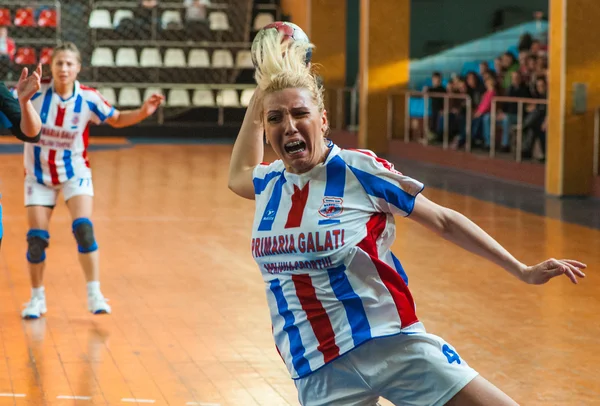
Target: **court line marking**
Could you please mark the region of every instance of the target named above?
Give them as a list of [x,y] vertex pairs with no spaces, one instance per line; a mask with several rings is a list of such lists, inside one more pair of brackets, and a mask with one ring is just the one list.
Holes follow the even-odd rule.
[[155,403],[155,400],[151,399],[146,399],[128,398],[122,398],[121,400],[122,402],[141,403]]
[[65,399],[84,400],[90,400],[92,399],[91,396],[75,396],[63,395],[59,395],[58,394],[57,399]]
[[212,403],[194,402],[189,402],[185,404],[188,406],[221,406],[220,404],[216,403]]
[[24,394],[6,393],[0,393],[0,397],[26,397],[26,395]]

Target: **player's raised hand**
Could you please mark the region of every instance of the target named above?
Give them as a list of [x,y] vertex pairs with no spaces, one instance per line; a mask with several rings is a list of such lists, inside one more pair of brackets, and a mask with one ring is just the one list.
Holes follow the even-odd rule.
[[145,100],[141,108],[142,113],[146,116],[151,116],[157,109],[164,100],[165,98],[163,95],[156,93],[151,95],[148,99]]
[[578,277],[582,278],[586,276],[581,270],[586,268],[586,264],[574,260],[566,259],[559,260],[555,259],[550,259],[533,266],[528,267],[524,272],[522,279],[529,284],[544,284],[556,276],[565,275],[570,279],[572,283],[577,284],[578,282]]
[[19,80],[17,84],[17,89],[18,97],[20,101],[29,101],[34,94],[41,88],[42,64],[38,64],[36,70],[28,77],[28,70],[25,66],[22,71]]

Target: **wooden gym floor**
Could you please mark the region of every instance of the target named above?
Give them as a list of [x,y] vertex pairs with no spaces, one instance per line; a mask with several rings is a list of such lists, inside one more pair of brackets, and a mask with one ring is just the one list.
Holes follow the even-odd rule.
[[[48,314],[36,321],[21,321],[20,312],[30,293],[25,256],[26,215],[23,206],[22,167],[19,146],[0,145],[7,154],[0,155],[0,173],[5,233],[0,262],[0,405],[86,405],[90,404],[221,405],[298,405],[294,387],[274,347],[262,280],[249,252],[253,202],[237,198],[226,188],[230,145],[129,144],[122,140],[93,139],[91,155],[96,194],[94,222],[101,253],[103,291],[113,308],[113,315],[95,316],[87,313],[85,283],[78,264],[68,213],[61,199],[51,222],[46,279]],[[523,405],[600,405],[600,295],[600,229],[562,220],[555,214],[570,210],[551,210],[544,215],[494,203],[495,197],[485,192],[498,186],[488,179],[480,188],[454,188],[468,192],[463,195],[443,188],[474,179],[431,167],[413,166],[408,163],[395,163],[404,173],[426,179],[426,196],[468,215],[526,263],[534,263],[553,256],[579,259],[588,264],[587,278],[575,287],[564,277],[543,286],[526,286],[499,269],[451,245],[407,219],[398,219],[398,238],[393,248],[407,270],[419,317],[430,331],[448,340],[473,367]],[[531,189],[526,189],[517,201],[539,199]],[[590,219],[600,211],[600,203],[587,203]],[[496,195],[508,202],[509,190]],[[480,199],[468,195],[484,191]]]

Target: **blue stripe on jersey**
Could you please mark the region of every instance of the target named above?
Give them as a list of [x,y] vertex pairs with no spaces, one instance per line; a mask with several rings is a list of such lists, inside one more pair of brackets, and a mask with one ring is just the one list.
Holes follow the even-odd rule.
[[32,101],[36,100],[39,96],[41,96],[42,93],[40,92],[35,93],[31,98],[31,102]]
[[34,172],[36,179],[39,184],[44,184],[43,177],[43,173],[41,163],[41,147],[36,145],[35,147],[34,145]]
[[338,155],[331,159],[331,160],[327,165],[327,181],[325,191],[325,196],[336,197],[343,197],[346,179],[346,165],[342,158]]
[[354,291],[349,281],[345,272],[346,268],[343,264],[338,267],[328,270],[331,286],[338,300],[340,300],[344,306],[348,320],[351,326],[353,342],[357,345],[371,338],[371,330],[362,301]]
[[318,224],[321,225],[339,224],[340,222],[340,220],[336,219],[329,219],[325,220],[319,220]]
[[46,124],[48,114],[51,104],[53,92],[51,87],[49,87],[46,92],[44,98],[41,110],[40,116],[42,124]]
[[392,253],[391,252],[392,259],[394,263],[395,268],[404,281],[407,286],[408,286],[408,278],[406,273],[397,257]]
[[99,118],[101,122],[104,122],[107,118],[98,108],[94,103],[90,101],[86,101],[88,106],[93,113]]
[[274,178],[279,175],[281,175],[281,172],[270,172],[263,178],[253,178],[253,182],[255,191],[255,194],[259,195],[260,194],[265,190],[269,182]]
[[[327,178],[324,197],[337,197],[341,198],[344,196],[344,192],[346,179],[346,164],[339,155],[331,159],[326,168]],[[319,220],[318,224],[321,225],[336,224],[340,223],[340,219],[327,219],[325,220]]]
[[76,99],[74,109],[74,113],[81,113],[82,109],[82,105],[83,99],[81,95],[78,95]]
[[280,204],[283,186],[286,182],[285,178],[282,173],[275,185],[274,185],[270,200],[267,204],[260,223],[257,231],[270,231],[272,227],[274,221]]
[[64,150],[63,157],[66,173],[67,178],[70,179],[74,176],[74,172],[72,164],[71,155],[71,151],[69,150]]
[[304,356],[305,350],[298,327],[295,324],[295,318],[293,314],[289,309],[288,304],[283,293],[282,288],[278,279],[275,279],[270,282],[270,289],[275,297],[279,314],[283,317],[285,323],[283,329],[288,335],[290,346],[290,352],[292,356],[292,364],[300,376],[303,376],[312,372],[308,361]]
[[372,196],[384,199],[388,203],[393,205],[404,212],[410,214],[414,207],[415,197],[411,195],[397,186],[387,181],[369,173],[353,167],[349,166],[350,169],[368,194]]

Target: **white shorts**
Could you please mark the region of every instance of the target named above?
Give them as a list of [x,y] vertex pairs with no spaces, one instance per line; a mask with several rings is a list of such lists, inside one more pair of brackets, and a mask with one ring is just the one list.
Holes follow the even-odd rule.
[[83,174],[83,177],[76,176],[61,184],[53,186],[49,186],[38,183],[35,178],[25,177],[25,206],[55,206],[57,201],[58,193],[62,190],[64,200],[67,201],[72,197],[81,195],[94,196],[93,184],[92,182],[91,173]]
[[306,406],[351,406],[375,406],[380,396],[396,405],[409,406],[440,406],[445,404],[478,375],[454,350],[450,345],[437,336],[423,332],[418,332],[373,339],[328,364],[306,377],[295,381],[301,405]]

